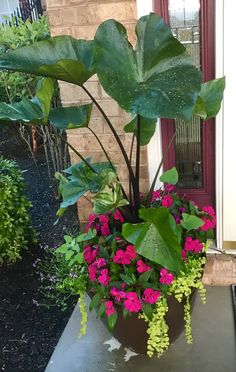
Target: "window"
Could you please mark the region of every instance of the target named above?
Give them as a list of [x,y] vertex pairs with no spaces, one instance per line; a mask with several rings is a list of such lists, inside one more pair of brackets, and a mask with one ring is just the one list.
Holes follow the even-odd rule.
[[3,17],[7,16],[9,17],[15,11],[19,4],[19,1],[17,0],[2,0],[4,1],[0,1],[0,22],[4,22],[5,18]]

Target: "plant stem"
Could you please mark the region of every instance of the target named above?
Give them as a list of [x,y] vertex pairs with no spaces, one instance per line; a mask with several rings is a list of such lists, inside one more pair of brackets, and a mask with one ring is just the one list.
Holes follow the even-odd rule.
[[131,182],[134,191],[135,185],[134,187],[135,182],[135,178],[133,170],[128,157],[125,149],[121,141],[112,124],[108,117],[102,108],[96,100],[86,88],[83,85],[81,86],[87,94],[91,99],[93,103],[94,103],[101,113],[106,121],[116,140],[119,146],[123,156],[128,169]]
[[137,130],[136,137],[137,141],[136,150],[136,160],[135,179],[135,183],[134,202],[134,206],[136,214],[137,214],[140,207],[139,187],[140,166],[140,143],[141,131],[140,124],[141,126],[140,119],[140,115],[137,115]]
[[[132,140],[130,150],[129,160],[132,167],[132,159],[133,149],[135,136],[133,133]],[[130,176],[129,178],[129,195],[131,205],[133,201],[132,193],[132,190]]]
[[68,145],[67,146],[71,148],[76,155],[87,165],[90,169],[91,170],[95,173],[98,173],[89,163],[70,143],[63,138],[61,134],[58,133],[58,134],[60,137],[62,142],[63,142]]

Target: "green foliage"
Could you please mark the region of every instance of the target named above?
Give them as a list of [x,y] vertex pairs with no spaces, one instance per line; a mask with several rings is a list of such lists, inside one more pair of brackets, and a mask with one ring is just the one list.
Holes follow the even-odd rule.
[[176,185],[178,181],[178,173],[176,167],[174,167],[166,171],[161,175],[160,180],[162,182],[173,185]]
[[86,104],[81,106],[65,107],[53,108],[50,113],[49,119],[51,124],[55,126],[57,128],[61,130],[79,128],[88,127],[88,125],[90,120],[92,108],[92,104]]
[[31,204],[27,199],[25,195],[25,188],[21,172],[15,163],[4,159],[0,156],[0,265],[4,262],[13,262],[20,258],[21,251],[27,248],[29,244],[33,242],[35,234],[31,227],[31,223],[29,213],[29,209]]
[[[23,46],[29,45],[50,37],[47,18],[43,16],[31,23],[29,19],[25,22],[19,20],[19,26],[0,25],[0,51],[5,53]],[[0,101],[9,103],[21,99],[23,95],[31,98],[34,94],[35,86],[38,79],[34,77],[17,72],[15,73],[4,71],[0,71]]]
[[50,109],[51,101],[54,94],[55,84],[55,80],[48,78],[44,78],[38,82],[36,89],[36,95],[31,99],[23,97],[21,101],[11,104],[4,103],[0,103],[0,121],[4,121],[23,122],[26,124],[46,124],[48,121],[48,117]]
[[192,215],[188,215],[190,214],[183,213],[182,216],[181,224],[183,228],[184,228],[188,231],[197,229],[201,227],[205,223],[199,217]]
[[202,119],[207,120],[216,116],[220,109],[223,97],[223,93],[225,88],[225,77],[210,81],[206,83],[202,84],[201,90],[198,97],[194,110],[194,115],[200,116]]
[[123,225],[122,235],[126,240],[135,245],[137,252],[142,256],[154,262],[159,264],[168,269],[177,273],[182,268],[181,249],[177,229],[173,225],[173,218],[167,208],[149,208],[140,210],[140,218],[146,222],[138,224],[131,224],[127,223]]
[[[156,119],[153,119],[140,117],[140,130],[141,134],[140,145],[142,146],[147,145],[150,141],[156,129]],[[126,133],[134,133],[137,138],[137,117],[135,117],[132,121],[125,126],[124,129]]]

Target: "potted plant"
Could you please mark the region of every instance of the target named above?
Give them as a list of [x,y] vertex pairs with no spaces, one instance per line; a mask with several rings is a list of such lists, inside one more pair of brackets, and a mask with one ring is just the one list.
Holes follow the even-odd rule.
[[[140,147],[147,145],[154,134],[157,118],[182,119],[182,125],[187,125],[194,114],[206,120],[215,116],[219,111],[225,85],[224,78],[201,84],[201,72],[194,66],[183,45],[173,36],[167,24],[155,13],[139,19],[136,27],[137,43],[134,49],[128,40],[125,28],[113,19],[100,24],[93,41],[76,40],[68,36],[54,37],[0,56],[0,68],[21,71],[46,77],[38,85],[35,97],[31,100],[25,98],[20,102],[10,105],[0,103],[0,119],[43,125],[51,124],[62,130],[73,128],[89,127],[90,116],[93,105],[100,111],[118,143],[129,173],[129,193],[125,190],[109,155],[100,140],[96,137],[105,153],[108,162],[93,162],[91,158],[85,158],[69,144],[82,161],[70,167],[62,174],[56,174],[63,201],[58,212],[58,218],[70,206],[89,193],[95,214],[89,216],[86,231],[73,239],[66,237],[66,242],[58,250],[66,259],[73,275],[74,284],[79,292],[79,304],[82,314],[81,333],[85,333],[86,317],[84,295],[87,291],[91,297],[90,309],[97,308],[100,315],[107,317],[109,328],[117,334],[121,314],[128,323],[133,317],[146,324],[148,337],[146,350],[149,356],[156,352],[160,355],[168,347],[173,323],[168,317],[175,299],[185,305],[180,317],[185,319],[187,340],[191,343],[190,310],[190,298],[194,289],[198,288],[204,301],[204,290],[201,279],[205,258],[207,240],[215,226],[215,214],[212,207],[199,208],[185,196],[178,195],[174,190],[179,178],[175,168],[165,171],[160,178],[164,186],[158,190],[154,190],[163,162],[162,158],[147,195],[140,194]],[[132,119],[123,129],[132,134],[136,144],[134,167],[120,139],[107,115],[84,84],[96,72],[104,89],[121,107],[132,115]],[[54,89],[55,79],[62,80],[81,86],[91,100],[89,104],[73,107],[49,108]],[[172,339],[178,335],[176,331]]]

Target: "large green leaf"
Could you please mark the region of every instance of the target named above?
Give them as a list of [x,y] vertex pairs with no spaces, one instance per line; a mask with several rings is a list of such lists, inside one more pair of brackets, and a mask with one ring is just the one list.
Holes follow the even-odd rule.
[[[147,145],[150,141],[155,132],[156,126],[156,119],[153,119],[140,117],[140,145],[142,146]],[[137,118],[136,116],[133,120],[124,127],[125,132],[129,133],[133,133],[137,136]]]
[[[65,172],[69,175],[67,179],[58,173],[56,178],[60,180],[59,186],[59,190],[62,196],[63,200],[60,206],[60,209],[65,208],[76,203],[86,192],[96,193],[100,191],[104,186],[104,180],[106,176],[106,169],[108,173],[111,169],[110,164],[106,162],[98,164],[99,163],[91,163],[91,167],[95,170],[95,172],[90,169],[85,163],[81,162],[65,170]],[[102,169],[103,167],[103,172],[98,172],[98,169]],[[91,161],[87,159],[89,162]]]
[[183,266],[181,255],[181,250],[178,233],[173,227],[173,218],[170,214],[168,208],[149,208],[140,210],[140,216],[145,222],[137,224],[134,225],[129,223],[123,224],[122,235],[126,240],[135,245],[135,247],[138,253],[154,262],[159,264],[168,269],[175,272],[179,272]]
[[221,103],[223,98],[223,94],[225,87],[225,79],[224,77],[222,78],[216,79],[203,84],[202,85],[194,110],[194,115],[200,116],[202,119],[206,120],[215,117],[219,111],[221,106]]
[[200,228],[203,224],[204,226],[204,221],[200,218],[196,216],[183,213],[182,215],[181,224],[183,227],[184,228],[188,231]]
[[92,201],[94,205],[93,209],[95,214],[102,214],[108,212],[109,212],[118,208],[129,204],[129,202],[123,197],[120,184],[117,182],[115,183],[114,183],[112,187],[111,187],[107,185],[99,192],[93,197]]
[[173,36],[170,29],[158,15],[154,14],[150,14],[139,19],[136,27],[137,43],[135,51],[128,41],[126,29],[119,23],[114,20],[110,20],[106,21],[99,26],[95,36],[95,49],[94,54],[96,70],[100,80],[106,92],[116,100],[123,109],[134,114],[139,114],[144,117],[153,119],[157,117],[190,119],[201,85],[201,74],[187,55],[184,46],[176,39]]
[[174,167],[166,171],[161,175],[160,180],[162,182],[174,185],[176,185],[178,181],[178,173],[176,167]]
[[80,85],[81,85],[86,81],[94,74],[93,61],[93,41],[77,40],[69,36],[57,36],[33,44],[29,46],[23,47],[0,55],[0,68],[10,70],[23,72],[42,76],[46,76]]
[[89,123],[91,114],[92,106],[92,104],[88,104],[80,106],[65,107],[55,108],[50,111],[49,119],[52,125],[61,130],[77,128],[87,127]]
[[44,115],[41,108],[40,107],[37,103],[33,103],[29,98],[23,97],[21,101],[16,103],[10,104],[4,103],[0,103],[0,120],[8,121],[12,121],[36,124],[41,124],[44,120]]
[[51,102],[54,93],[55,85],[55,80],[50,78],[42,78],[38,83],[36,91],[36,96],[30,99],[24,96],[20,102],[10,104],[4,103],[0,103],[0,120],[16,121],[22,122],[28,124],[46,124],[48,120],[48,115],[50,110]]

